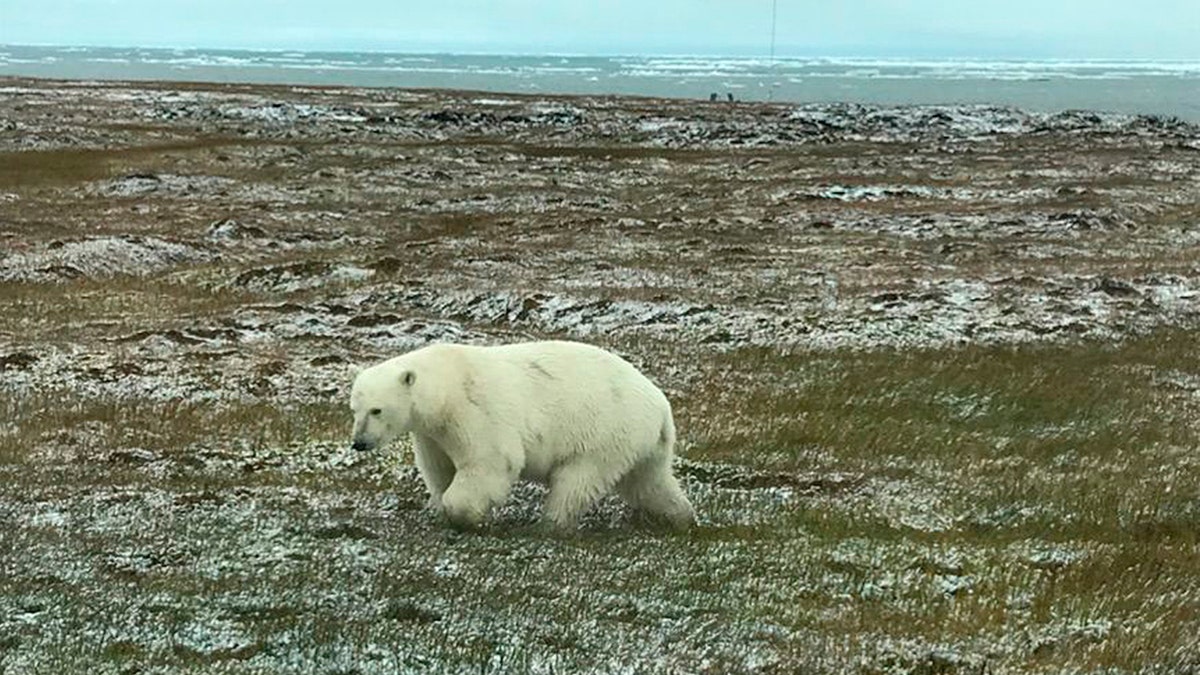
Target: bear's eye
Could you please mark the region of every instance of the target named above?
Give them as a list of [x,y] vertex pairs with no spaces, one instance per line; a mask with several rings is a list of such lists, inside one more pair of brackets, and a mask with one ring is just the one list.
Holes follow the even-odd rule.
[[382,410],[379,408],[374,408],[370,409],[369,414],[373,416],[377,416],[381,414]]

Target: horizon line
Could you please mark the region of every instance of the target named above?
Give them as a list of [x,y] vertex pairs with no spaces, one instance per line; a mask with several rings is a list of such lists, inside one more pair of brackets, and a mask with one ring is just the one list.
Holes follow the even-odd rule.
[[348,53],[429,56],[532,57],[589,58],[660,58],[664,57],[687,58],[753,58],[767,60],[797,59],[802,58],[813,59],[950,60],[985,61],[1071,62],[1135,62],[1158,63],[1170,62],[1191,63],[1200,62],[1200,57],[1042,56],[1022,56],[1016,55],[996,56],[899,54],[895,52],[861,53],[850,54],[777,52],[773,57],[768,54],[745,52],[627,52],[623,51],[603,52],[520,51],[490,50],[457,50],[439,49],[421,50],[335,47],[246,47],[224,46],[175,46],[124,44],[38,43],[0,42],[0,47],[76,49],[133,49],[179,51],[233,51],[257,53]]

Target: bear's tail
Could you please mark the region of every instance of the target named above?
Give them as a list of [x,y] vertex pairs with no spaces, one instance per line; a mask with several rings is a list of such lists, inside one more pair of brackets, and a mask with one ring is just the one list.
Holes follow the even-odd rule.
[[669,410],[664,418],[660,431],[658,442],[663,451],[664,456],[668,458],[673,457],[673,451],[676,438],[676,433],[672,415]]

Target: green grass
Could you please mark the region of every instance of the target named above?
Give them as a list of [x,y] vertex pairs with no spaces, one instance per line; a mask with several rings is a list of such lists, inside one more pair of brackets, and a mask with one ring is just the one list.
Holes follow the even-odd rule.
[[[55,593],[46,610],[104,635],[93,651],[76,642],[58,646],[64,663],[107,663],[197,670],[264,668],[285,653],[328,669],[361,667],[372,644],[385,646],[370,662],[386,668],[496,670],[503,659],[517,669],[607,667],[658,653],[683,670],[794,672],[1021,672],[1183,670],[1195,666],[1200,594],[1193,580],[1200,563],[1192,394],[1168,381],[1200,370],[1196,336],[1186,331],[1167,331],[1120,344],[792,354],[761,350],[731,351],[700,365],[708,375],[676,402],[685,456],[694,466],[746,473],[743,481],[688,480],[703,523],[689,534],[661,534],[622,523],[617,504],[607,501],[579,536],[559,538],[536,527],[537,494],[521,493],[480,533],[453,534],[419,510],[423,489],[409,468],[396,473],[381,461],[302,469],[311,448],[344,442],[345,412],[335,403],[277,409],[265,402],[184,403],[83,399],[69,392],[30,398],[4,395],[0,411],[11,423],[0,440],[1,503],[21,513],[65,512],[70,530],[34,518],[15,521],[0,592],[19,602]],[[190,461],[207,447],[272,459],[253,471]],[[80,440],[95,450],[62,455],[30,453],[64,430],[91,430]],[[123,448],[150,449],[158,458],[145,466],[110,459]],[[59,570],[37,562],[54,555],[71,563]],[[20,644],[41,644],[46,635],[30,634]]]
[[1107,531],[1110,536],[1184,537],[1194,542],[1197,530],[1178,525],[1147,529],[1146,523],[1185,504],[1190,495],[1166,492],[1180,477],[1170,470],[1173,458],[1196,446],[1191,395],[1163,382],[1171,374],[1200,374],[1196,334],[1167,330],[1151,337],[1116,345],[969,347],[964,349],[791,355],[752,350],[722,355],[709,381],[715,384],[683,402],[693,443],[690,456],[746,463],[766,469],[844,471],[929,481],[975,509],[1030,501],[1050,513],[1075,514],[1071,519],[1029,522],[1028,528]]
[[198,317],[228,314],[254,296],[235,288],[216,288],[206,284],[204,269],[183,275],[161,275],[150,279],[129,276],[101,279],[84,278],[56,283],[0,282],[0,330],[49,343],[135,334],[140,328],[188,326]]
[[143,171],[163,165],[174,156],[246,146],[263,146],[271,143],[256,140],[216,137],[202,137],[149,144],[143,146],[110,148],[73,148],[0,152],[0,189],[27,189],[33,187],[63,186],[114,177],[133,170]]
[[[0,154],[1,233],[19,254],[62,238],[134,234],[163,237],[222,252],[222,260],[135,277],[0,284],[0,486],[0,672],[676,672],[853,673],[1196,672],[1200,667],[1198,402],[1200,338],[1182,329],[1105,343],[830,352],[736,349],[700,342],[706,329],[658,326],[588,336],[633,356],[670,391],[679,422],[682,475],[703,522],[687,534],[663,533],[632,523],[616,500],[604,500],[574,537],[555,536],[538,527],[541,492],[522,486],[489,526],[468,535],[451,531],[420,510],[426,496],[416,471],[398,456],[348,456],[343,365],[375,358],[392,345],[358,331],[287,331],[287,312],[250,309],[265,304],[458,320],[398,299],[415,279],[437,291],[563,293],[584,301],[637,299],[796,313],[796,322],[866,318],[854,303],[885,289],[908,293],[925,280],[1015,278],[998,289],[1053,293],[1090,278],[1193,273],[1193,255],[1175,234],[1196,220],[1186,153],[1157,137],[1106,140],[1057,134],[973,141],[963,154],[951,146],[848,141],[750,149],[638,147],[607,124],[631,113],[747,123],[748,108],[651,102],[588,107],[588,123],[568,136],[530,129],[505,137],[345,138],[306,122],[277,140],[198,137],[190,119],[144,129],[122,108],[108,131],[146,136],[136,147]],[[372,262],[390,261],[358,294],[338,283],[292,292],[237,290],[226,283],[242,273],[292,263]],[[200,195],[80,196],[79,185],[136,172],[228,177],[239,189]],[[971,186],[996,193],[969,200],[894,199],[850,203],[796,198],[809,187],[841,185]],[[1041,214],[1080,208],[1112,211],[1135,218],[1137,231],[1040,231]],[[1155,305],[1093,322],[1125,336],[1135,327],[1187,319]],[[202,237],[209,223],[232,216],[276,241],[211,242]],[[462,327],[503,340],[540,331],[537,325],[501,321]],[[834,278],[845,306],[809,310],[820,279]],[[887,226],[895,214],[929,215],[934,229],[899,235]],[[385,101],[386,95],[341,93],[302,96],[342,106]],[[391,101],[402,115],[464,104],[460,100]],[[293,98],[282,89],[228,86],[222,91]],[[253,124],[216,121],[210,133],[236,134]],[[937,220],[977,217],[987,222],[944,230]],[[999,234],[990,228],[1010,216],[1029,225]],[[1071,295],[1050,313],[1091,308]],[[259,186],[284,189],[297,202],[281,204]]]
[[[108,463],[131,464],[164,460],[186,464],[202,449],[216,455],[256,457],[293,447],[321,443],[342,443],[348,427],[343,405],[331,403],[279,403],[264,401],[237,404],[224,401],[133,400],[114,396],[82,399],[66,391],[43,391],[32,395],[0,392],[0,415],[9,421],[9,428],[0,431],[0,462],[26,466],[40,464],[37,451],[58,448],[61,456],[82,464]],[[42,471],[66,466],[38,466]]]

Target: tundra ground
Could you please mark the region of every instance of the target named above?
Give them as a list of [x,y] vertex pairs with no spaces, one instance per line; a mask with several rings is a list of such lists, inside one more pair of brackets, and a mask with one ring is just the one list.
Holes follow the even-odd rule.
[[[527,97],[420,91],[4,81],[0,82],[0,669],[4,672],[686,672],[841,673],[1194,672],[1200,668],[1200,272],[1200,130],[1177,121],[1090,113],[1032,114],[1002,108],[733,105],[647,99]],[[676,406],[681,475],[702,523],[687,534],[661,533],[633,520],[614,497],[599,504],[576,537],[556,536],[537,526],[542,489],[525,485],[481,532],[453,533],[420,509],[425,497],[405,446],[370,456],[349,452],[346,392],[356,367],[435,340],[498,342],[538,337],[581,339],[621,352],[661,385]]]

